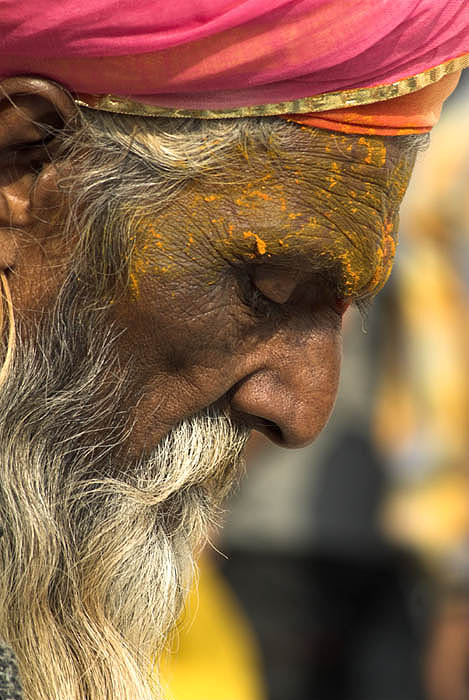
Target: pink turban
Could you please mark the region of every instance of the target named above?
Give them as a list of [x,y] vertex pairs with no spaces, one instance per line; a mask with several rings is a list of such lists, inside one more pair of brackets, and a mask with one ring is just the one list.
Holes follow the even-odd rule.
[[[430,129],[437,118],[444,98],[455,86],[454,74],[469,65],[469,2],[459,0],[335,0],[79,0],[0,0],[0,77],[25,74],[42,76],[58,81],[72,92],[78,103],[105,110],[144,115],[196,116],[205,118],[268,115],[281,115],[325,128],[372,133],[411,133]],[[427,89],[426,102],[402,97],[439,83],[440,87]],[[388,111],[385,106],[369,107],[384,102],[394,106]]]

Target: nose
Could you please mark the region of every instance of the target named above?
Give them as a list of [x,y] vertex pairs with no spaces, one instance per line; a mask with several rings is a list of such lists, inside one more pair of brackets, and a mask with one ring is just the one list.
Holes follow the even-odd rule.
[[234,389],[231,399],[232,410],[248,424],[266,435],[274,442],[285,447],[295,448],[305,446],[314,440],[326,424],[332,410],[337,392],[341,360],[341,333],[334,330],[315,331],[302,339],[288,337],[278,338],[266,345],[263,351],[263,361],[259,368],[240,382]]

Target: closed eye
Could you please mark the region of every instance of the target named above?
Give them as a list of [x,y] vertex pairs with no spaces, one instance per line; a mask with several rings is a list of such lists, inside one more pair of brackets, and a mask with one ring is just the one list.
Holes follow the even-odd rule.
[[267,319],[271,319],[279,316],[282,310],[280,304],[266,297],[258,287],[252,281],[249,276],[245,283],[241,285],[241,297],[243,302],[256,317]]

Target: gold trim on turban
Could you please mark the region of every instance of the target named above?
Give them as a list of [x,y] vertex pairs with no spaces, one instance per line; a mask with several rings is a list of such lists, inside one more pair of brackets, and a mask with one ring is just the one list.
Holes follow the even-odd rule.
[[267,116],[316,112],[352,107],[384,101],[415,92],[441,79],[448,74],[469,67],[469,54],[464,54],[416,75],[405,78],[390,84],[326,93],[285,102],[217,110],[202,110],[175,108],[147,104],[128,98],[111,95],[96,95],[80,94],[75,97],[75,101],[78,105],[98,110],[138,116],[214,119],[225,118]]

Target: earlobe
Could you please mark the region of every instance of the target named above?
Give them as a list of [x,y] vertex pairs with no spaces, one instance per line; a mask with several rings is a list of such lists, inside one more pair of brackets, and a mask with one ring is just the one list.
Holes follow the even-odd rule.
[[37,218],[39,210],[48,204],[53,193],[51,151],[54,135],[76,116],[77,109],[70,95],[57,84],[39,78],[20,77],[7,79],[0,84],[0,271],[14,266],[17,244],[15,232],[27,230]]

